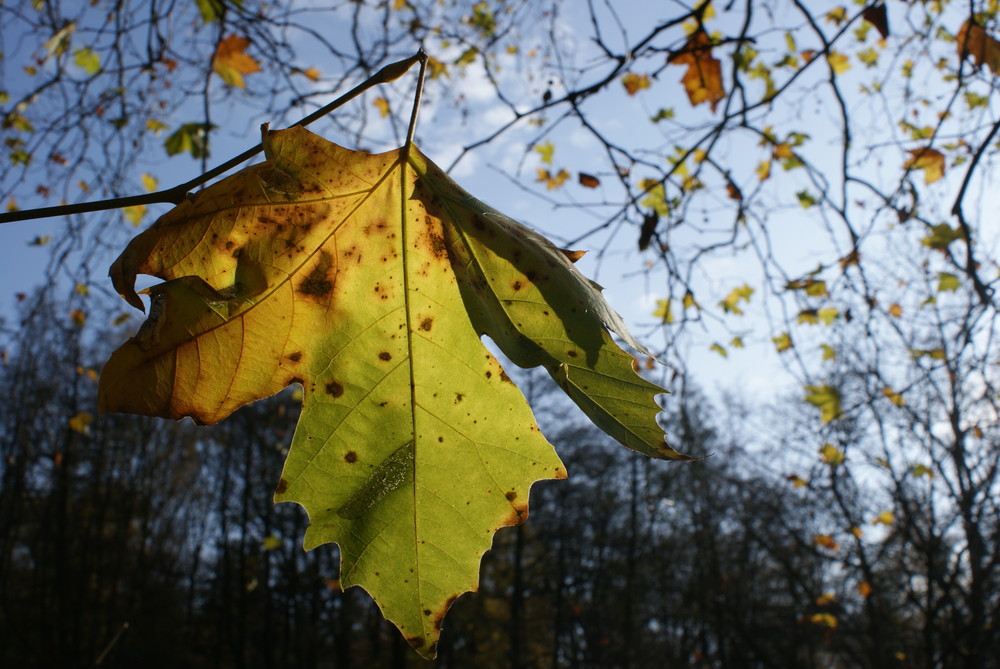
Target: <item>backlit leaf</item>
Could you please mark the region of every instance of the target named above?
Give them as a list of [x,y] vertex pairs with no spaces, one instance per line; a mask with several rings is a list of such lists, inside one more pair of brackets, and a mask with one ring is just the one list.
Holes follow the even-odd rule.
[[600,180],[595,176],[582,172],[578,172],[578,182],[582,187],[593,189],[600,186]]
[[669,298],[664,300],[657,300],[657,306],[652,315],[655,317],[660,319],[663,324],[670,324],[674,322],[674,318],[671,305],[671,301]]
[[86,435],[90,435],[90,426],[94,420],[94,416],[88,412],[82,411],[73,416],[68,420],[68,424],[71,430],[80,434]]
[[945,158],[942,153],[930,147],[927,147],[908,151],[911,157],[904,162],[903,168],[915,170],[922,169],[924,172],[925,183],[930,184],[942,178],[945,170]]
[[781,353],[787,351],[794,347],[791,337],[786,331],[772,338],[772,342],[775,344],[776,352]]
[[547,140],[547,141],[534,147],[534,151],[538,153],[543,164],[550,165],[552,164],[555,147],[552,142]]
[[805,401],[813,405],[821,411],[821,419],[823,423],[829,422],[839,417],[842,413],[841,406],[841,394],[836,388],[828,384],[810,385],[805,386],[806,394]]
[[920,240],[922,244],[932,249],[945,251],[952,242],[963,238],[963,234],[959,228],[953,228],[945,222],[939,224],[930,226],[930,233]]
[[961,287],[961,283],[959,277],[951,273],[945,272],[939,272],[937,290],[939,292],[955,292]]
[[480,560],[498,528],[524,522],[531,483],[566,476],[561,462],[538,429],[524,398],[480,340],[485,333],[518,366],[543,366],[576,404],[602,429],[629,448],[657,458],[685,458],[665,444],[654,397],[664,390],[636,374],[636,360],[613,342],[612,331],[640,353],[652,355],[634,339],[594,285],[572,265],[580,253],[566,251],[469,195],[414,147],[374,155],[340,148],[300,127],[264,134],[265,162],[247,168],[183,202],[131,242],[110,270],[115,287],[132,306],[143,307],[133,285],[138,273],[165,280],[147,290],[152,299],[149,320],[107,361],[100,382],[100,410],[130,412],[215,423],[246,403],[272,395],[293,384],[302,387],[303,407],[274,499],[300,503],[308,512],[307,549],[334,541],[340,545],[342,586],[363,585],[421,655],[433,657],[444,613],[459,594],[477,588]]
[[381,118],[384,118],[388,116],[390,112],[389,102],[385,97],[379,96],[373,100],[372,105],[378,109]]
[[835,629],[838,624],[838,620],[835,615],[828,613],[815,613],[810,618],[810,622],[816,625],[830,629]]
[[822,535],[814,535],[813,540],[814,544],[832,551],[838,551],[840,547],[838,542],[830,536],[821,534]]
[[644,179],[640,181],[639,187],[645,194],[643,198],[640,202],[642,206],[650,208],[656,215],[665,217],[670,215],[670,205],[667,201],[663,182],[653,179]]
[[548,169],[538,169],[536,180],[538,182],[544,183],[548,190],[558,189],[569,179],[570,175],[566,169],[561,169],[553,175]]
[[622,83],[628,95],[633,97],[638,91],[650,88],[650,81],[647,74],[628,73],[622,77]]
[[667,63],[687,66],[687,70],[681,80],[690,102],[694,106],[708,102],[713,112],[725,95],[722,80],[721,62],[711,54],[713,42],[703,29],[699,29],[690,36],[683,49],[672,54],[668,59]]
[[819,450],[822,462],[832,465],[838,465],[844,462],[845,457],[843,451],[829,443],[825,443]]
[[960,60],[968,58],[978,67],[984,64],[995,74],[1000,74],[1000,42],[987,34],[983,27],[971,21],[967,20],[961,27],[956,36],[956,44]]
[[121,210],[124,218],[134,226],[139,226],[141,223],[146,211],[146,205],[133,205],[131,206],[123,207]]
[[175,155],[179,153],[190,153],[193,158],[200,159],[208,155],[208,132],[214,127],[201,123],[186,123],[165,139],[164,145],[168,155]]
[[887,386],[883,388],[882,394],[891,402],[897,406],[901,407],[905,406],[905,399],[900,393],[895,392],[891,387]]
[[807,486],[808,482],[800,476],[792,474],[785,477],[790,482],[794,488],[799,488]]
[[749,285],[743,284],[742,286],[735,288],[719,303],[724,312],[739,315],[744,315],[743,311],[739,306],[741,302],[749,303],[750,298],[754,291]]
[[89,47],[75,50],[74,57],[74,64],[88,74],[93,75],[99,72],[101,68],[100,56]]
[[895,514],[891,511],[883,511],[872,521],[872,525],[880,525],[889,526],[895,522]]
[[240,88],[245,88],[244,75],[260,71],[260,67],[256,60],[245,52],[251,41],[245,37],[233,34],[223,39],[218,44],[212,62],[213,69],[223,80],[227,85]]
[[845,54],[831,51],[827,56],[827,59],[831,69],[836,74],[842,74],[851,68],[850,58]]

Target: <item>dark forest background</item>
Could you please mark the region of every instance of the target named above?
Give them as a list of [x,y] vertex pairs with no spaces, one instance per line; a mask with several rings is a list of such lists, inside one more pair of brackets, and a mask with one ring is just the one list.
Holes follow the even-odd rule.
[[[814,471],[791,475],[775,459],[815,448],[797,400],[750,412],[730,403],[725,422],[696,388],[669,395],[663,421],[677,449],[708,457],[692,463],[655,462],[618,448],[534,376],[520,382],[570,470],[570,480],[535,485],[527,524],[500,532],[482,566],[481,590],[458,599],[446,622],[437,665],[444,667],[995,667],[999,632],[987,622],[997,616],[997,518],[988,495],[973,496],[973,524],[965,523],[960,500],[935,493],[911,476],[894,487],[847,476],[831,454],[815,458]],[[272,506],[271,495],[299,409],[294,391],[248,406],[213,428],[133,416],[110,416],[86,422],[96,403],[95,371],[107,353],[113,333],[96,336],[64,318],[68,307],[38,297],[24,316],[0,375],[0,667],[404,667],[422,664],[363,591],[339,589],[337,549],[327,545],[306,554],[300,546],[307,520],[297,505]],[[752,417],[786,436],[784,443],[762,443]],[[898,510],[890,523],[862,523],[887,504]],[[974,544],[981,552],[976,573],[962,566]],[[851,424],[843,424],[839,439],[853,440]]]

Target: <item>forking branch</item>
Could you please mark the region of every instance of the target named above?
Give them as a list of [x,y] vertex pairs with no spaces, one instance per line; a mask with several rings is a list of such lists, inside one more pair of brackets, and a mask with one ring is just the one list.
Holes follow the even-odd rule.
[[[192,190],[252,158],[263,151],[262,143],[253,147],[210,170],[186,182],[168,189],[140,195],[6,212],[0,213],[0,224],[12,222],[71,215],[158,203],[180,204]],[[411,143],[425,70],[427,57],[422,49],[412,56],[385,66],[371,77],[333,101],[298,121],[292,126],[306,126],[323,117],[375,86],[396,80],[408,71],[417,62],[421,63],[420,76],[407,135],[406,146]]]

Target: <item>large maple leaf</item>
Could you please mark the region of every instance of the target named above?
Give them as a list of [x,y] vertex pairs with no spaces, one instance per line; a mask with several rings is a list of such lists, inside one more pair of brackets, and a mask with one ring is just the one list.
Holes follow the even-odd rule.
[[519,366],[545,366],[563,389],[599,426],[630,448],[658,458],[683,458],[665,444],[654,396],[664,390],[635,374],[633,358],[614,343],[608,328],[642,351],[595,286],[571,264],[575,256],[470,196],[413,147],[377,155],[349,151],[298,127],[263,134],[267,161],[225,179],[175,208],[129,244],[110,272],[122,297],[142,309],[134,284],[138,273],[166,280],[150,289],[152,313],[136,335],[115,352],[101,373],[101,411],[120,411],[216,423],[245,403],[271,395],[294,383],[304,388],[303,409],[274,499],[300,503],[309,514],[306,548],[334,541],[341,547],[343,586],[362,585],[421,655],[433,657],[444,614],[457,595],[477,588],[479,561],[497,529],[524,521],[530,485],[536,480],[566,477],[561,461],[540,432],[523,397],[479,339],[485,333]]

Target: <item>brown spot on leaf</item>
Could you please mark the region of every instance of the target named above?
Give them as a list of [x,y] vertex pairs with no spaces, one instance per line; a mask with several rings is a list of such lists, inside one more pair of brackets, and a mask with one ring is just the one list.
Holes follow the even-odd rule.
[[344,392],[344,388],[341,383],[334,380],[328,381],[325,386],[325,389],[328,394],[334,397],[340,397]]
[[464,396],[460,393],[456,393],[455,398],[455,404],[459,403],[463,400]]
[[425,644],[423,637],[419,636],[414,636],[412,637],[407,637],[406,640],[409,645],[415,649],[421,648]]
[[523,285],[520,281],[516,281],[512,284],[512,288],[515,292],[522,289]]
[[300,377],[296,376],[289,378],[286,382],[286,386],[294,384],[304,385],[304,380]]
[[287,358],[293,362],[299,362],[303,355],[301,351],[297,351],[288,355]]
[[383,351],[378,354],[379,359],[383,361],[387,361],[391,360],[392,357],[390,353],[386,351]]
[[578,357],[579,353],[575,350],[570,350],[566,351],[567,356],[571,357],[569,358],[574,358]]
[[330,293],[333,287],[333,263],[331,255],[325,251],[320,251],[320,257],[316,264],[303,281],[299,284],[298,293],[315,297],[321,297]]
[[506,373],[505,371],[501,370],[500,374],[501,376],[501,380],[508,383],[514,383]]
[[447,257],[447,247],[444,238],[438,234],[429,234],[431,249],[436,257],[441,258]]
[[427,317],[422,320],[419,326],[421,330],[426,331],[431,331],[433,323],[433,318]]
[[281,478],[275,492],[277,494],[282,494],[286,491],[288,487],[288,483],[285,479]]
[[505,496],[508,501],[512,501],[517,498],[517,493],[514,491],[508,491],[505,495]]
[[349,463],[353,463],[357,461],[358,458],[356,452],[352,451],[348,451],[344,456],[344,460]]

